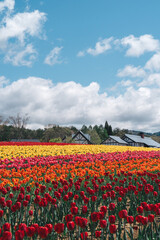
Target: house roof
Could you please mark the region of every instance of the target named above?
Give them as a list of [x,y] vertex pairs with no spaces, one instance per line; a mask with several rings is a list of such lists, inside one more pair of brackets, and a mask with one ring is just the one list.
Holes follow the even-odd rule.
[[124,135],[129,138],[133,141],[139,143],[143,143],[147,145],[147,146],[156,147],[160,147],[160,144],[152,139],[153,138],[147,137],[142,138],[142,137],[138,135],[126,134]]
[[127,142],[123,140],[118,136],[109,135],[111,136],[108,136],[117,142],[121,144],[129,144]]
[[124,144],[128,145],[129,144],[118,136],[115,136],[111,135],[106,139],[101,142],[102,145],[108,138],[110,138],[114,140],[120,144]]
[[91,143],[90,139],[90,135],[89,134],[85,134],[81,131],[79,130],[77,133],[72,135],[72,139],[73,139],[79,134],[80,134],[90,143]]

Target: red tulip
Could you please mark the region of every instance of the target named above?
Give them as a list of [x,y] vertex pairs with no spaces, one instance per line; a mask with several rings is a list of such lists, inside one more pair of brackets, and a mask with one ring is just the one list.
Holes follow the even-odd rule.
[[18,201],[18,203],[17,201],[15,205],[17,210],[19,210],[21,207],[21,202]]
[[119,212],[119,217],[122,218],[126,218],[128,214],[127,210],[122,210],[120,211]]
[[116,229],[117,231],[116,226],[115,224],[111,224],[109,227],[109,230],[111,234],[112,234],[116,233]]
[[63,196],[63,200],[66,201],[68,201],[69,197],[67,194]]
[[122,197],[118,197],[118,202],[121,202],[122,201]]
[[11,198],[15,197],[14,196],[13,193],[10,193],[9,196]]
[[55,205],[57,201],[55,198],[52,198],[51,203],[53,205]]
[[75,215],[78,213],[78,207],[74,206],[76,207],[71,207],[71,209],[70,209],[72,214]]
[[85,197],[83,198],[84,204],[88,204],[89,200],[89,198],[87,197]]
[[112,224],[114,224],[116,220],[116,216],[112,215],[110,215],[109,218],[109,222]]
[[87,240],[88,234],[87,232],[82,232],[80,235],[82,240]]
[[150,222],[154,222],[154,215],[153,214],[149,214],[148,217],[148,221]]
[[135,218],[136,222],[141,223],[141,220],[142,216],[141,215],[137,215]]
[[106,200],[108,196],[106,195],[108,194],[103,194],[102,196],[103,200]]
[[99,212],[99,219],[103,219],[105,214],[104,212]]
[[143,213],[143,208],[144,207],[140,206],[138,208],[137,206],[137,211],[139,214]]
[[31,226],[29,227],[27,227],[26,231],[26,235],[29,237],[33,237],[36,231],[35,227]]
[[127,216],[127,222],[131,224],[134,222],[134,217],[132,216]]
[[115,208],[115,204],[114,203],[110,203],[109,206],[109,210],[113,211]]
[[69,214],[65,216],[66,223],[67,222],[72,221],[73,217],[73,215],[71,214]]
[[48,228],[46,227],[39,227],[38,229],[38,233],[41,239],[42,238],[43,239],[47,237],[49,233]]
[[87,213],[87,209],[88,209],[86,205],[85,205],[83,206],[82,207],[82,213],[85,213],[83,214]]
[[27,186],[26,190],[27,188],[27,192],[31,192],[31,187],[29,186]]
[[80,217],[78,221],[78,225],[82,228],[85,228],[87,225],[88,220],[86,218],[82,218]]
[[31,216],[33,215],[33,211],[31,209],[29,212],[30,217]]
[[26,232],[27,226],[25,223],[20,223],[22,224],[19,224],[18,228],[19,226],[19,230]]
[[71,202],[71,207],[75,207],[76,205],[76,203],[75,202]]
[[62,223],[58,223],[54,225],[54,230],[59,234],[61,234],[64,230],[64,224]]
[[155,191],[154,190],[153,194],[156,198],[158,195],[159,194]]
[[68,221],[70,222],[67,222],[67,227],[69,231],[72,231],[74,229],[75,225],[76,224],[72,221]]
[[74,198],[76,201],[79,197],[79,195],[75,194],[74,197]]
[[148,221],[148,218],[147,217],[143,217],[142,215],[141,219],[141,223],[144,225],[147,225]]
[[77,216],[76,215],[75,220],[76,225],[79,225],[81,217]]
[[95,237],[98,238],[101,236],[101,231],[96,231],[95,233]]
[[100,211],[106,213],[107,211],[107,206],[101,206]]
[[99,213],[98,212],[95,212],[91,213],[91,219],[93,222],[97,222],[99,219]]
[[39,225],[36,223],[35,223],[30,226],[33,227],[34,227],[35,231],[35,233],[39,233],[38,232]]
[[92,202],[95,202],[97,200],[97,196],[92,196],[91,198]]
[[10,223],[5,223],[3,226],[3,230],[6,231],[10,231]]
[[28,201],[26,200],[23,201],[23,205],[25,208],[28,204]]
[[0,217],[2,217],[4,213],[4,211],[2,210],[0,210]]
[[7,200],[6,203],[7,207],[11,207],[12,205],[12,200]]
[[17,230],[15,233],[15,240],[23,240],[24,236],[25,236],[25,232],[22,230]]
[[107,224],[107,221],[105,220],[100,220],[100,227],[102,228],[106,228]]
[[66,184],[64,187],[63,185],[63,190],[66,191],[68,191],[68,186]]
[[68,195],[70,199],[73,195],[73,193],[72,192],[68,192]]
[[11,240],[12,238],[12,233],[8,231],[4,231],[2,236],[2,240]]

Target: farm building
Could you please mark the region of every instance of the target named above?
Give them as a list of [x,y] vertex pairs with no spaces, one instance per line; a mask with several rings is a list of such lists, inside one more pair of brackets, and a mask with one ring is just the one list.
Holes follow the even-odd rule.
[[81,131],[78,131],[76,134],[72,135],[72,141],[73,139],[75,143],[82,144],[92,144],[90,140],[90,135],[89,134],[85,134]]
[[129,144],[123,140],[119,137],[118,136],[114,136],[110,135],[107,139],[102,142],[101,144],[106,145],[117,145],[124,146]]
[[159,148],[160,146],[160,144],[152,139],[151,137],[145,137],[144,134],[136,135],[129,134],[125,134],[122,138],[125,142],[127,142],[129,146],[145,147],[155,147]]

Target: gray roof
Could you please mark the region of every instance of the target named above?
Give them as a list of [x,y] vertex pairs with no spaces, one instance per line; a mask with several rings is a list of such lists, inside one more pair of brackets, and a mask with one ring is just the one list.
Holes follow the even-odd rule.
[[110,135],[109,137],[116,141],[117,142],[123,144],[129,144],[123,140],[118,136],[114,136]]
[[87,138],[90,142],[90,135],[88,134],[82,134]]
[[147,145],[147,146],[154,147],[160,147],[160,144],[152,139],[153,138],[147,137],[142,138],[142,137],[138,135],[126,134],[124,135],[129,138],[133,141],[139,143],[143,143]]

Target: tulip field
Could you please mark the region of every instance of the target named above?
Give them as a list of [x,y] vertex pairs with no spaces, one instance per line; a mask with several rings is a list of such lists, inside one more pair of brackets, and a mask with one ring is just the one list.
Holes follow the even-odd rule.
[[98,239],[105,240],[122,239],[126,240],[131,239],[156,240],[160,240],[160,149],[152,148],[143,148],[122,146],[89,145],[67,144],[41,143],[32,143],[24,142],[20,143],[0,142],[0,240],[15,240],[29,239],[34,240],[38,239],[77,240],[85,239],[91,240]]

